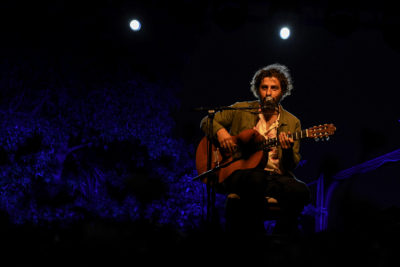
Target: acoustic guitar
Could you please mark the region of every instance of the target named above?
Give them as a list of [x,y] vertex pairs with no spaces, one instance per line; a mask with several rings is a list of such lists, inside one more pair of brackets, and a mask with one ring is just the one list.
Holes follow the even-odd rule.
[[[235,171],[241,169],[248,169],[266,166],[267,159],[266,155],[271,147],[280,146],[278,138],[265,138],[254,129],[248,129],[235,136],[232,136],[234,143],[237,144],[235,151],[232,153],[220,147],[217,141],[212,141],[206,137],[202,138],[196,150],[196,168],[199,175],[197,178],[206,183],[208,175],[212,173],[217,176],[218,183],[221,183]],[[305,129],[288,135],[295,140],[300,140],[306,138],[316,139],[316,141],[323,140],[329,140],[329,137],[334,134],[336,127],[332,124],[325,124]],[[208,150],[209,142],[212,142],[211,170],[207,168],[208,156]]]

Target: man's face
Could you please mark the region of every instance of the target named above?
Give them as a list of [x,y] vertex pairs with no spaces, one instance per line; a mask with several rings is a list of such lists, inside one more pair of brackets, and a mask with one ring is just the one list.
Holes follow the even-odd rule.
[[260,98],[262,101],[265,97],[269,96],[272,97],[277,104],[279,103],[282,97],[282,91],[281,87],[280,82],[277,78],[273,77],[265,77],[261,82],[259,88],[259,92]]

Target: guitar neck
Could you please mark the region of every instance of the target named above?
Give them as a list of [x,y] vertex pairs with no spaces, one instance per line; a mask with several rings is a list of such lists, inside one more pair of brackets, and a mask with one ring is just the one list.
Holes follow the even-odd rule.
[[301,140],[301,139],[309,137],[308,134],[308,130],[306,129],[302,130],[301,130],[287,136],[290,138],[293,138],[293,140]]
[[[275,146],[280,146],[278,137],[273,137],[275,138],[266,138],[260,145],[260,149],[263,149]],[[306,129],[302,130],[289,134],[288,135],[289,138],[293,138],[293,140],[300,140],[309,137],[308,134],[308,130]]]

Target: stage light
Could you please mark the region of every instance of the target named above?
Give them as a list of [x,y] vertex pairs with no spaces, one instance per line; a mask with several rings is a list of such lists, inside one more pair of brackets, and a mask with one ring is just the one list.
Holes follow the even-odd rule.
[[290,35],[290,29],[286,27],[283,27],[282,29],[281,27],[280,34],[281,39],[288,39]]
[[139,21],[135,19],[134,19],[132,20],[131,20],[130,24],[130,28],[134,31],[139,31],[141,29],[141,25],[140,21]]

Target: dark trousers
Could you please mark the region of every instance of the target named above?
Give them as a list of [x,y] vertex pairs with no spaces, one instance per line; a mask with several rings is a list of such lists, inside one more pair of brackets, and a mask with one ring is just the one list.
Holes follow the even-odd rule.
[[229,178],[224,181],[224,186],[227,193],[236,193],[241,199],[227,199],[225,213],[227,231],[264,232],[264,223],[267,201],[265,197],[272,197],[278,200],[280,208],[279,216],[274,231],[275,233],[290,234],[297,231],[297,220],[304,207],[310,200],[310,190],[306,184],[289,175],[272,174],[262,169],[248,169],[244,170],[239,170],[233,173]]

